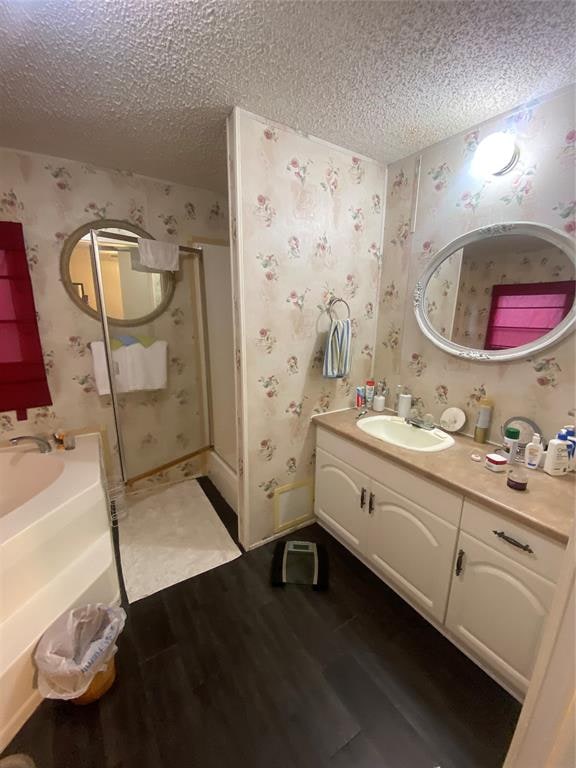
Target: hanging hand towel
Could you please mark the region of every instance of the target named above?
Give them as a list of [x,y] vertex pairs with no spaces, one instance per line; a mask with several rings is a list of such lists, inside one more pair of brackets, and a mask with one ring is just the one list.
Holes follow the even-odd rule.
[[[112,362],[114,370],[116,393],[122,393],[140,391],[165,389],[167,385],[167,341],[154,341],[148,348],[139,343],[119,347],[112,350]],[[93,360],[93,366],[96,388],[99,395],[110,395],[110,388],[104,343],[100,341],[92,341],[90,347]]]
[[139,261],[144,266],[157,271],[175,271],[179,270],[179,246],[176,244],[141,238],[138,238]]
[[[99,395],[110,395],[110,386],[106,359],[105,346],[103,341],[92,341],[90,345],[90,349],[92,357],[94,377],[97,391]],[[118,393],[129,391],[129,363],[127,355],[127,347],[121,346],[112,350],[112,362],[114,370],[116,390]]]
[[323,373],[324,377],[329,378],[341,378],[349,374],[351,362],[351,324],[350,319],[340,320],[332,319],[325,350]]
[[129,361],[129,391],[157,390],[165,389],[167,385],[167,341],[156,341],[146,348],[142,344],[130,345],[127,349]]

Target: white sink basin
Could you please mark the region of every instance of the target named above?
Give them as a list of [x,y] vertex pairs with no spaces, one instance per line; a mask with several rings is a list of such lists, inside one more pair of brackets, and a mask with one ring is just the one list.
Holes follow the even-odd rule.
[[429,452],[442,451],[454,445],[454,439],[448,434],[437,428],[430,430],[425,429],[406,423],[404,419],[394,416],[380,415],[361,419],[357,423],[358,428],[370,435],[385,442],[414,451]]

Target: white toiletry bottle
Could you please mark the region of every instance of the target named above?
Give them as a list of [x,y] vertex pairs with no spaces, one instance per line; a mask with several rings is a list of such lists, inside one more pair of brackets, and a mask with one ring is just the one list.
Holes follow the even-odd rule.
[[509,463],[513,463],[516,454],[516,450],[519,443],[520,433],[519,429],[514,427],[507,427],[505,431],[503,442],[503,446],[507,453]]
[[534,433],[531,442],[526,445],[525,452],[525,463],[528,468],[533,469],[537,469],[539,465],[543,450],[543,447],[541,443],[541,439],[540,434]]
[[377,392],[374,397],[373,406],[373,410],[376,412],[383,412],[385,409],[386,395],[386,391],[385,381],[380,381],[377,387]]
[[398,401],[398,416],[402,418],[409,418],[412,405],[412,395],[408,393],[399,394]]
[[566,428],[562,428],[557,435],[557,438],[565,442],[567,448],[568,458],[568,472],[572,471],[574,463],[573,460],[573,443],[570,442]]
[[567,473],[569,461],[568,454],[568,446],[567,441],[557,437],[549,441],[544,464],[544,471],[548,474],[554,476],[562,475]]

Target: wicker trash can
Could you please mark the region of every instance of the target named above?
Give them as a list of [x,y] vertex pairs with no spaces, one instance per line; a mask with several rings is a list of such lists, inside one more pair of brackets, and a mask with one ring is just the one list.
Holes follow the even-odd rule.
[[87,690],[80,696],[70,701],[77,705],[86,705],[98,700],[111,688],[115,681],[116,675],[115,659],[113,656],[106,668],[96,674]]

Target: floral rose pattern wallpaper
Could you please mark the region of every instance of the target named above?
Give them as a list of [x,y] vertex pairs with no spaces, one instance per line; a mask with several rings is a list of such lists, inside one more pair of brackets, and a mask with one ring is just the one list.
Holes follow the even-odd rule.
[[[229,128],[230,163],[239,175],[231,174],[234,241],[237,325],[245,330],[237,358],[243,384],[240,432],[241,510],[249,510],[248,530],[244,529],[244,543],[250,545],[273,534],[273,498],[275,489],[288,483],[311,480],[314,473],[314,431],[310,416],[353,404],[355,385],[363,383],[370,374],[375,338],[383,219],[381,202],[384,196],[385,170],[375,162],[236,109]],[[327,306],[332,297],[343,297],[350,306],[353,333],[351,374],[347,379],[331,380],[322,377],[324,343],[329,325]],[[340,303],[338,313],[341,318],[346,307]]]
[[[545,224],[574,237],[576,230],[576,203],[575,180],[576,140],[573,92],[563,91],[537,103],[533,103],[423,150],[420,156],[420,180],[415,225],[412,221],[418,169],[418,156],[412,156],[389,166],[383,256],[382,288],[378,316],[378,335],[375,352],[375,378],[385,378],[392,392],[397,384],[408,386],[420,408],[438,417],[447,405],[462,407],[467,413],[466,433],[473,431],[478,402],[485,393],[495,401],[490,439],[499,441],[501,424],[512,415],[526,415],[538,423],[548,439],[564,424],[574,422],[574,336],[568,338],[533,359],[497,364],[470,362],[444,353],[425,338],[417,326],[412,306],[412,291],[423,269],[436,252],[459,235],[484,225],[512,221],[527,221]],[[469,166],[478,142],[494,131],[514,131],[520,151],[519,163],[508,174],[482,179],[472,177]]]
[[[109,435],[114,435],[110,399],[96,393],[89,342],[102,338],[100,324],[79,310],[68,297],[60,281],[60,252],[67,235],[83,224],[106,217],[125,220],[138,225],[158,239],[187,245],[193,237],[228,238],[227,199],[221,194],[65,160],[12,150],[0,150],[0,219],[23,224],[41,338],[53,406],[28,410],[28,421],[17,422],[14,413],[0,413],[0,440],[15,434],[52,432],[57,428],[80,428],[105,425]],[[168,387],[162,391],[125,394],[121,398],[121,417],[130,476],[141,473],[195,450],[205,438],[195,313],[190,300],[191,265],[184,260],[173,300],[165,313],[148,325],[121,330],[168,340]]]

